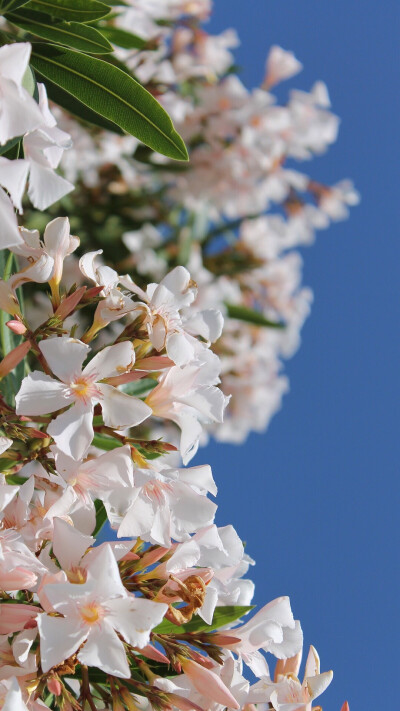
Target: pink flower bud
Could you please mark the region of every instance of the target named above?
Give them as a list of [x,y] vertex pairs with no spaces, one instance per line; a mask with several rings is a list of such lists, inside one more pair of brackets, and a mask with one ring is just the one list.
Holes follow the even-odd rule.
[[28,340],[19,345],[6,355],[0,363],[0,377],[3,377],[9,373],[25,358],[31,347],[31,342]]
[[156,648],[149,644],[139,650],[142,655],[150,659],[163,663],[170,664],[169,659],[160,651]]
[[30,589],[35,586],[37,580],[37,576],[34,572],[21,567],[17,567],[9,570],[0,569],[0,589],[10,591],[17,591],[23,589]]
[[0,605],[0,635],[8,635],[22,630],[32,623],[40,611],[40,608],[32,605],[19,604],[10,604],[4,603]]
[[74,310],[81,300],[86,291],[86,287],[82,286],[74,292],[69,296],[62,300],[55,313],[55,315],[59,317],[63,320]]
[[189,699],[174,693],[168,693],[167,695],[168,699],[174,706],[178,708],[182,711],[203,711],[203,709],[199,706]]
[[18,335],[23,335],[26,331],[27,330],[23,323],[21,321],[14,319],[16,320],[11,320],[6,323],[7,327],[14,333]]
[[62,687],[61,683],[59,679],[55,677],[53,677],[47,680],[47,687],[50,693],[54,694],[56,696],[60,696],[62,692]]
[[192,660],[188,659],[181,659],[182,668],[184,672],[188,676],[199,693],[206,696],[216,702],[233,709],[239,709],[240,707],[238,703],[219,676]]

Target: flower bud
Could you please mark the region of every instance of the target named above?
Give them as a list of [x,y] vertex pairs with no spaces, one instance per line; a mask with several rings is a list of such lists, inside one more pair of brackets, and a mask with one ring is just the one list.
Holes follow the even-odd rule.
[[54,694],[56,696],[60,696],[62,692],[62,686],[60,680],[56,677],[52,677],[47,680],[47,687],[50,693]]
[[25,358],[31,347],[30,341],[29,340],[20,344],[4,357],[0,364],[0,378],[4,377],[9,373]]
[[18,320],[11,320],[6,323],[6,325],[11,331],[17,335],[22,335],[26,332],[26,328],[22,322]]

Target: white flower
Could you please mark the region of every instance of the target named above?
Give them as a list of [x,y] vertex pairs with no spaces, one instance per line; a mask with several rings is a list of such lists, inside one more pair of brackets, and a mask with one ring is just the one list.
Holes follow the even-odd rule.
[[90,348],[79,340],[66,337],[41,340],[39,347],[50,368],[58,380],[39,371],[34,371],[25,378],[16,397],[17,413],[27,415],[42,415],[57,411],[69,405],[74,405],[53,420],[47,430],[61,451],[75,459],[82,459],[93,439],[93,410],[96,403],[101,403],[105,425],[114,428],[123,428],[137,425],[151,415],[150,407],[137,398],[128,395],[106,383],[107,379],[121,374],[129,370],[134,363],[135,355],[132,345],[127,341],[107,347],[98,353],[82,371],[82,366]]
[[311,646],[306,662],[303,682],[301,683],[297,677],[301,661],[301,650],[296,656],[277,663],[273,682],[268,676],[264,677],[250,689],[249,698],[249,703],[260,703],[265,704],[269,702],[276,711],[289,711],[293,709],[297,711],[311,711],[314,706],[313,701],[322,694],[332,681],[333,675],[332,671],[320,673],[320,660],[315,647]]
[[0,156],[0,182],[8,191],[14,204],[18,210],[22,211],[21,202],[28,176],[29,180],[28,194],[33,205],[40,210],[44,210],[69,192],[74,189],[74,185],[55,172],[60,162],[64,150],[70,147],[71,143],[70,135],[56,127],[56,122],[48,108],[46,91],[43,84],[39,84],[39,103],[42,119],[39,126],[25,135],[23,141],[24,159],[10,160]]
[[48,223],[45,229],[42,241],[38,230],[29,230],[21,227],[20,232],[23,239],[22,243],[12,248],[12,252],[28,259],[30,263],[30,269],[42,259],[47,271],[51,268],[51,274],[45,280],[52,279],[57,285],[61,280],[62,276],[64,259],[73,252],[79,246],[79,239],[70,234],[70,225],[68,217],[58,217]]
[[16,43],[4,45],[0,49],[0,144],[4,145],[10,139],[21,136],[40,125],[43,119],[38,105],[23,86],[23,79],[29,63],[31,48],[30,43]]
[[81,647],[77,656],[81,664],[97,667],[107,673],[124,678],[131,677],[124,646],[117,633],[131,646],[142,648],[149,642],[151,629],[161,622],[167,609],[167,605],[136,597],[126,591],[121,581],[118,567],[110,547],[106,546],[88,567],[86,583],[74,584],[66,582],[48,584],[43,587],[43,593],[53,608],[60,616],[56,617],[44,613],[38,617],[40,640],[41,665],[44,672],[61,663]]
[[266,63],[266,76],[264,82],[268,88],[299,73],[302,69],[302,65],[296,58],[293,52],[285,50],[279,46],[276,45],[271,47]]
[[[180,451],[185,465],[196,453],[202,431],[202,423],[211,423],[222,422],[224,410],[229,399],[214,385],[220,381],[216,372],[219,361],[215,356],[206,360],[200,365],[186,365],[181,368],[174,366],[160,376],[159,383],[146,398],[146,403],[153,409],[153,414],[159,417],[171,420],[179,426],[181,430]],[[208,350],[204,353],[214,356]]]
[[279,659],[286,659],[298,653],[302,647],[303,637],[300,623],[294,620],[288,597],[280,597],[267,604],[262,608],[246,623],[240,627],[235,627],[232,634],[241,641],[229,645],[229,649],[237,653],[251,669],[256,676],[260,677],[268,675],[268,668],[264,658],[258,650],[262,649],[273,654]]
[[[152,469],[138,469],[134,471],[134,487],[131,497],[131,502],[118,530],[118,537],[140,537],[146,541],[168,547],[171,545],[171,538],[180,541],[187,539],[188,534],[210,524],[213,520],[217,506],[203,495],[209,492],[216,494],[217,490],[208,465],[200,466],[187,469],[172,469],[160,465],[156,468],[155,463]],[[127,496],[125,492],[120,491],[120,497]]]

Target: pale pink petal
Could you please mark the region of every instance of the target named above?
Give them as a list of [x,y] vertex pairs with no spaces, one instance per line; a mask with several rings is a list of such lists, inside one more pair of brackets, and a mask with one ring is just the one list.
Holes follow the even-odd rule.
[[123,644],[120,640],[107,619],[102,621],[101,626],[94,626],[90,629],[88,637],[85,644],[78,654],[78,658],[81,663],[90,666],[98,668],[111,675],[124,678],[130,678],[130,671]]
[[0,249],[11,248],[23,244],[23,240],[20,235],[16,216],[13,207],[12,202],[6,194],[4,190],[0,188],[0,206],[2,226],[0,234]]
[[35,161],[30,161],[30,174],[28,192],[29,197],[34,207],[40,210],[45,210],[55,202],[73,190],[75,186],[64,178],[57,174],[51,169],[39,164]]
[[130,341],[125,341],[111,346],[108,346],[95,355],[84,369],[84,375],[95,376],[97,381],[110,377],[114,377],[123,373],[130,369],[135,361],[135,352],[133,346]]
[[114,428],[119,428],[132,427],[139,424],[153,414],[151,408],[145,403],[139,399],[122,392],[111,386],[102,383],[97,385],[102,395],[101,402],[104,422],[108,426]]
[[103,253],[103,250],[100,250],[89,252],[83,255],[79,260],[79,267],[84,276],[91,281],[93,281],[97,286],[97,277],[95,268],[94,264],[96,256],[97,256]]
[[330,684],[333,678],[333,671],[329,671],[317,675],[312,677],[307,678],[306,683],[311,699],[313,700],[323,693]]
[[27,132],[37,127],[43,120],[39,107],[35,101],[23,87],[17,87],[15,83],[11,80],[1,77],[1,90],[2,98],[1,102],[0,127],[0,143],[3,145],[9,140],[15,137],[23,136]]
[[88,634],[88,628],[81,625],[79,620],[69,618],[54,617],[44,614],[40,614],[37,621],[40,635],[40,646],[41,664],[44,674],[54,666],[60,664],[73,654],[79,647],[86,638]]
[[123,599],[117,599],[108,601],[107,605],[111,612],[109,619],[113,626],[123,637],[127,642],[133,646],[141,648],[148,644],[151,630],[162,621],[164,616],[168,609],[167,605],[163,603],[155,602],[141,598],[131,596]]
[[53,524],[54,528],[53,537],[53,551],[61,566],[65,571],[69,571],[74,567],[79,565],[80,560],[86,551],[93,543],[95,539],[91,536],[85,535],[60,518],[54,518]]
[[126,513],[122,521],[118,530],[118,538],[125,537],[136,537],[146,535],[151,529],[154,518],[154,508],[153,504],[149,499],[141,497],[137,497]]
[[182,667],[184,671],[188,676],[199,693],[220,704],[229,708],[236,709],[240,708],[239,704],[225,685],[219,676],[192,660],[188,659],[182,661]]
[[185,365],[194,359],[194,347],[187,337],[185,333],[172,333],[167,335],[166,344],[166,349],[168,356],[176,365],[181,366]]
[[70,383],[74,376],[79,375],[82,369],[82,365],[90,349],[86,344],[76,339],[64,336],[50,338],[41,341],[39,345],[40,349],[53,373],[61,380],[65,383]]
[[29,169],[29,165],[28,161],[22,159],[18,160],[9,160],[4,157],[0,157],[0,183],[9,193],[12,201],[17,210],[21,212],[22,208],[21,202],[25,187]]
[[215,496],[217,495],[217,487],[213,478],[211,467],[208,465],[200,465],[188,468],[179,468],[179,477],[180,481],[185,482],[200,489],[202,491],[209,492]]
[[16,396],[16,412],[20,415],[43,415],[54,412],[65,407],[72,402],[72,398],[69,393],[64,384],[39,371],[34,371],[27,376],[23,380],[19,391]]
[[50,436],[53,437],[58,447],[61,451],[77,460],[82,459],[87,451],[93,439],[93,410],[90,405],[87,410],[76,405],[60,415],[54,420],[50,424],[47,431]]

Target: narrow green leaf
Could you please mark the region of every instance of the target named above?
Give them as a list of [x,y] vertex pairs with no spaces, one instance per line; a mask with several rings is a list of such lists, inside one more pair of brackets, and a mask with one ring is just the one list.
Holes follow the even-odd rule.
[[107,15],[111,11],[109,6],[97,0],[31,0],[26,5],[26,9],[30,9],[46,13],[54,17],[70,21],[87,22],[99,19]]
[[122,390],[126,393],[133,396],[138,397],[143,397],[156,387],[158,383],[157,380],[150,378],[143,378],[135,382],[128,383],[122,386]]
[[0,3],[0,14],[5,14],[6,12],[10,12],[26,4],[28,0],[1,0]]
[[127,31],[117,27],[111,26],[105,26],[97,28],[112,44],[125,49],[142,49],[146,44],[145,40]]
[[6,15],[6,19],[13,24],[30,33],[58,44],[66,45],[84,52],[99,54],[108,53],[112,51],[112,46],[104,36],[98,30],[93,27],[75,22],[68,22],[61,20],[54,20],[48,15],[34,11],[24,9],[16,13],[10,13]]
[[236,621],[253,609],[255,606],[222,606],[215,608],[213,619],[210,625],[197,615],[194,616],[191,621],[186,624],[180,625],[176,625],[165,619],[152,631],[157,634],[180,634],[190,632],[211,631]]
[[108,451],[110,451],[123,445],[121,442],[110,437],[96,433],[95,433],[93,438],[92,445],[101,449]]
[[95,503],[96,517],[96,523],[95,528],[92,535],[96,538],[99,533],[107,520],[107,513],[103,503],[100,499],[96,499],[94,503]]
[[187,151],[183,140],[175,130],[169,116],[152,95],[131,77],[110,63],[66,49],[47,44],[35,44],[32,51],[31,62],[36,71],[69,93],[92,110],[121,127],[126,132],[136,137],[154,150],[177,160],[188,160]]
[[271,321],[265,318],[262,313],[252,309],[243,306],[226,303],[227,313],[229,317],[244,321],[248,323],[271,328],[280,329],[285,329],[285,323]]
[[57,85],[38,73],[40,79],[46,82],[46,87],[47,93],[50,99],[70,113],[79,118],[97,127],[122,135],[124,134],[121,128],[112,122],[106,119],[90,109],[84,104],[67,92],[62,89]]

